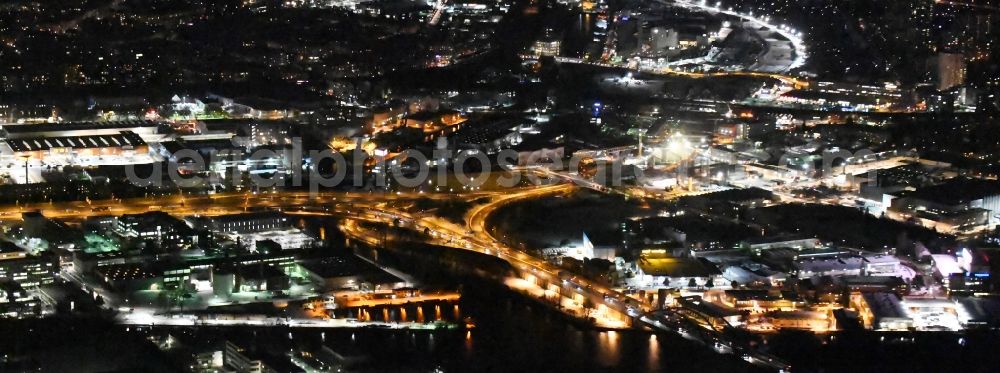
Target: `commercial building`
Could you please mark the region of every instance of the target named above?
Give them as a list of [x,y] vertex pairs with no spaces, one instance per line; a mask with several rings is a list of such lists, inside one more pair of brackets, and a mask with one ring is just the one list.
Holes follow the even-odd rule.
[[1000,299],[993,297],[964,296],[960,297],[953,297],[962,307],[965,311],[969,319],[966,323],[967,326],[985,327],[996,327],[1000,326]]
[[61,137],[44,137],[7,139],[0,143],[0,156],[16,159],[30,158],[35,159],[46,159],[47,157],[59,155],[74,157],[82,157],[143,154],[148,153],[149,149],[142,137],[130,130],[115,134]]
[[906,316],[899,302],[900,300],[898,296],[892,293],[859,293],[851,294],[850,299],[850,306],[858,312],[865,327],[870,329],[881,330],[905,330],[912,327],[913,323],[911,319]]
[[[288,275],[279,268],[263,264],[259,264],[254,266],[246,266],[236,267],[233,272],[235,279],[234,289],[243,292],[260,292],[264,291],[273,292],[280,292],[290,289],[290,279]],[[218,273],[226,273],[226,270],[222,270]]]
[[225,365],[230,368],[239,373],[277,373],[277,371],[271,368],[259,359],[251,356],[247,350],[226,340],[223,355],[223,360]]
[[396,289],[408,286],[405,281],[353,256],[334,256],[303,262],[302,266],[307,272],[310,278],[315,282],[323,284],[324,289],[329,290],[349,289],[354,290],[381,290]]
[[534,42],[532,49],[535,54],[541,56],[556,56],[560,55],[561,43],[559,40],[546,39],[542,39]]
[[190,267],[182,263],[172,263],[140,261],[128,261],[130,262],[112,264],[95,267],[93,271],[94,275],[112,288],[123,291],[172,289],[190,289],[190,279],[191,271]]
[[484,152],[491,153],[517,145],[522,141],[522,131],[524,126],[516,121],[503,119],[505,120],[479,120],[466,126],[449,137],[449,141],[459,149],[479,150]]
[[21,318],[37,316],[41,313],[40,304],[40,300],[35,296],[26,291],[21,285],[14,281],[0,280],[0,317],[9,318]]
[[909,288],[902,278],[894,276],[843,276],[836,279],[838,284],[849,291],[862,293],[873,292],[891,292],[900,295],[906,294]]
[[822,247],[822,243],[819,239],[811,237],[791,236],[786,235],[782,236],[772,236],[749,239],[742,244],[752,252],[758,254],[764,251],[779,248],[791,248],[796,250],[813,249]]
[[579,260],[592,259],[596,258],[610,261],[614,261],[617,255],[618,248],[614,245],[618,243],[600,236],[595,242],[585,233],[583,233],[580,245],[544,249],[542,252],[549,256],[559,256],[570,257]]
[[0,241],[0,261],[3,261],[13,259],[20,259],[26,257],[27,253],[19,248],[17,245],[12,242],[6,241]]
[[106,266],[143,261],[150,258],[141,255],[131,256],[122,251],[114,251],[96,252],[90,253],[81,251],[73,253],[73,265],[76,271],[81,273],[93,271],[98,268]]
[[119,263],[100,266],[93,268],[93,274],[109,287],[117,291],[126,292],[140,290],[158,290],[163,288],[162,276],[145,263]]
[[23,226],[23,238],[29,239],[29,245],[34,245],[34,243],[45,243],[49,248],[56,247],[63,249],[70,250],[75,248],[76,243],[83,239],[82,231],[63,222],[49,219],[38,211],[27,211],[22,214]]
[[786,104],[799,105],[862,111],[871,111],[887,109],[900,103],[906,92],[891,84],[880,86],[844,83],[824,82],[813,82],[806,89],[794,90],[781,95],[778,101]]
[[944,91],[964,84],[966,76],[966,63],[965,56],[960,53],[945,53],[943,52],[938,54],[937,63],[937,76],[938,90]]
[[1000,182],[989,180],[962,178],[956,178],[941,184],[910,191],[902,191],[894,194],[894,198],[887,210],[887,216],[899,220],[916,222],[926,227],[949,233],[968,231],[982,228],[992,224],[1000,213]]
[[665,49],[673,49],[678,47],[680,42],[680,36],[677,31],[664,27],[652,27],[648,33],[646,42],[649,48],[656,52]]
[[743,311],[748,311],[752,313],[757,313],[777,311],[792,311],[800,309],[805,306],[805,301],[793,292],[776,290],[735,289],[725,291],[720,298],[723,304],[729,307]]
[[894,293],[875,292],[871,293],[853,293],[850,297],[850,306],[858,311],[865,326],[871,329],[878,330],[960,330],[967,324],[974,319],[961,303],[946,299],[924,298],[910,298],[902,299]]
[[852,187],[856,187],[860,198],[871,202],[872,210],[869,211],[877,216],[884,213],[895,197],[893,194],[906,190],[912,190],[930,185],[941,183],[958,175],[957,171],[949,164],[943,163],[922,162],[918,161],[890,168],[879,169],[875,172],[870,172],[853,175],[850,179]]
[[424,111],[405,115],[402,119],[401,125],[405,127],[421,129],[425,135],[442,135],[452,133],[458,130],[467,119],[462,113],[452,110],[441,109],[433,112],[429,111]]
[[808,330],[816,332],[835,330],[836,326],[835,318],[831,317],[829,313],[813,311],[799,310],[793,311],[778,311],[770,312],[760,318],[760,322],[774,329],[795,329]]
[[807,278],[823,276],[855,276],[861,274],[864,263],[863,258],[859,257],[835,257],[833,258],[808,258],[793,261],[792,265],[794,274],[801,278]]
[[117,232],[126,237],[132,237],[147,241],[153,241],[160,244],[182,247],[198,243],[198,234],[183,221],[163,212],[157,211],[145,212],[147,213],[123,215],[118,218]]
[[894,256],[890,255],[868,255],[863,257],[863,273],[869,276],[894,276],[898,274],[902,265],[900,260]]
[[288,252],[278,252],[276,253],[246,255],[235,257],[211,258],[188,261],[184,263],[189,267],[191,272],[190,277],[207,276],[207,284],[216,296],[225,297],[241,291],[266,291],[275,292],[287,290],[291,284],[290,274],[296,266],[296,255]]
[[160,123],[155,121],[137,120],[129,120],[125,121],[77,122],[44,123],[40,124],[0,124],[0,135],[5,139],[24,139],[39,138],[72,137],[105,136],[117,135],[124,132],[131,132],[141,136],[146,140],[155,140]]
[[722,273],[714,264],[703,258],[681,257],[676,257],[666,254],[645,254],[637,260],[639,282],[655,287],[685,288],[706,287],[712,287],[717,285],[717,281],[722,278]]
[[913,321],[913,326],[916,330],[927,331],[955,331],[962,330],[965,324],[967,324],[971,318],[969,314],[961,304],[953,300],[941,298],[904,298],[901,302],[904,311]]
[[290,144],[293,137],[300,134],[294,130],[298,127],[295,122],[284,120],[231,119],[217,119],[197,122],[196,126],[199,134],[215,136],[235,135],[240,145],[250,148],[268,145],[283,144]]
[[976,272],[969,272],[965,273],[958,273],[948,276],[945,283],[950,295],[966,295],[985,296],[990,294],[993,289],[993,284],[990,273]]
[[703,198],[710,201],[727,203],[735,206],[744,208],[761,207],[775,200],[775,196],[772,192],[756,187],[739,189],[730,189],[722,191],[709,193],[697,196],[697,198]]
[[287,250],[311,247],[317,242],[315,238],[307,234],[302,230],[292,227],[288,228],[245,233],[236,235],[232,234],[230,236],[247,244],[247,248],[252,252],[266,253],[281,250]]
[[209,217],[191,218],[189,219],[195,227],[216,232],[250,233],[271,230],[282,230],[293,226],[293,221],[285,214],[278,212],[263,211],[265,212],[254,212],[239,214]]
[[148,256],[127,256],[117,252],[109,253],[78,254],[78,271],[92,273],[110,287],[123,292],[142,290],[175,289],[211,289],[217,296],[229,296],[237,292],[284,291],[290,287],[290,268],[295,265],[295,255],[290,253],[260,254],[225,257],[216,257],[188,260],[154,261]]
[[734,282],[739,285],[760,285],[772,287],[780,287],[787,280],[787,274],[783,272],[773,270],[762,264],[750,261],[737,264],[726,266],[723,271],[723,277],[731,282]]
[[703,300],[701,296],[689,296],[687,297],[679,297],[674,300],[684,311],[694,315],[698,319],[704,322],[714,328],[720,328],[728,326],[737,326],[743,323],[743,313],[738,310]]
[[550,29],[546,29],[542,38],[534,42],[531,49],[534,54],[540,56],[559,56],[561,51],[561,42],[559,36],[555,34],[554,30]]
[[57,256],[46,253],[38,256],[29,255],[11,242],[3,241],[0,245],[0,281],[12,281],[22,286],[30,288],[53,283],[55,274],[59,269]]

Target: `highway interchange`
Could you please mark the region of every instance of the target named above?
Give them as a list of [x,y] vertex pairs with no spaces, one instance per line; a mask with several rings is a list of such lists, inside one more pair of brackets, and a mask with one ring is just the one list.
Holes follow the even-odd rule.
[[[281,211],[294,216],[327,216],[340,218],[340,228],[348,238],[371,245],[382,244],[380,232],[366,227],[361,222],[391,225],[427,234],[426,243],[466,250],[496,257],[510,263],[520,273],[504,282],[516,291],[537,298],[547,304],[552,304],[552,297],[559,300],[557,310],[577,318],[591,317],[596,326],[611,329],[634,327],[633,319],[654,329],[680,333],[687,338],[715,347],[720,352],[748,351],[742,355],[746,360],[780,370],[788,368],[771,357],[738,346],[721,332],[712,331],[693,333],[690,327],[699,323],[678,319],[673,312],[653,312],[650,305],[599,283],[568,272],[543,259],[509,246],[494,237],[488,225],[489,217],[502,207],[512,204],[571,192],[580,187],[568,179],[560,183],[500,190],[457,193],[384,192],[322,192],[316,193],[289,191],[261,193],[235,193],[204,195],[173,195],[124,200],[120,199],[29,204],[0,207],[0,220],[17,221],[23,212],[38,211],[49,218],[78,222],[92,216],[134,214],[152,211],[162,211],[178,217],[197,215],[212,216],[264,210]],[[488,201],[476,205],[466,214],[464,227],[437,216],[408,212],[397,207],[424,198],[435,200]],[[145,321],[160,323],[187,323],[186,319],[155,317],[146,312],[122,318],[129,324],[141,324]],[[585,297],[597,306],[589,312],[583,306]],[[109,304],[114,304],[114,297],[108,293]],[[690,325],[686,331],[682,325]]]

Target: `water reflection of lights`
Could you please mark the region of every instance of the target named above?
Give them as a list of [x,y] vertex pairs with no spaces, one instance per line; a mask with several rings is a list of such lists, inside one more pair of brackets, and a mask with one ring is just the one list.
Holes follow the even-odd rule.
[[658,340],[658,336],[656,334],[652,334],[649,339],[648,348],[647,366],[650,367],[650,371],[654,371],[660,367],[660,361],[659,357],[660,353],[660,348]]
[[599,342],[599,350],[602,358],[606,364],[617,364],[620,356],[620,336],[617,331],[604,331],[600,333],[598,340]]

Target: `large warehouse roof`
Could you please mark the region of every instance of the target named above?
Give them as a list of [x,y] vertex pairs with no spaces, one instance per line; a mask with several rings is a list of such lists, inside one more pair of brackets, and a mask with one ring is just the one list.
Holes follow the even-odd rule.
[[42,151],[54,148],[72,148],[76,149],[97,148],[134,147],[145,145],[145,143],[139,135],[130,131],[124,131],[116,135],[71,136],[65,137],[46,137],[19,139],[9,139],[4,141],[15,152]]
[[68,122],[33,124],[5,124],[1,126],[7,133],[14,134],[44,132],[67,131],[95,130],[102,129],[121,129],[147,127],[158,127],[158,122],[147,120],[124,120],[122,121],[90,121]]

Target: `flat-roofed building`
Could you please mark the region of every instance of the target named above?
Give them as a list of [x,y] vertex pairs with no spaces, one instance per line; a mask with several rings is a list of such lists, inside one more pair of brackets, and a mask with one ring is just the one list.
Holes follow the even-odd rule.
[[943,232],[955,232],[978,229],[992,224],[1000,214],[1000,182],[992,180],[957,178],[941,184],[910,191],[902,191],[894,194],[895,196],[887,210],[887,216],[894,219],[912,221],[929,228],[933,228]]
[[93,271],[94,276],[99,279],[110,288],[119,291],[154,290],[159,290],[163,289],[163,283],[161,274],[156,272],[151,266],[144,263],[123,263],[119,264],[110,264],[94,268]]
[[654,287],[664,286],[674,288],[713,287],[722,276],[721,272],[714,264],[703,258],[683,257],[675,257],[667,255],[643,255],[638,261],[639,276],[644,283]]
[[913,320],[907,315],[900,302],[900,298],[895,293],[881,292],[874,292],[870,293],[853,293],[850,297],[850,306],[858,312],[866,328],[877,330],[907,330],[913,327]]
[[20,284],[14,281],[0,280],[0,317],[13,318],[22,318],[36,316],[40,315],[40,300],[22,287]]
[[760,321],[774,329],[797,329],[814,331],[819,332],[837,329],[835,319],[829,313],[803,310],[796,310],[794,311],[776,311],[767,313]]
[[676,303],[681,306],[684,311],[693,315],[698,319],[710,325],[715,328],[721,328],[727,326],[737,326],[743,323],[743,312],[721,305],[706,301],[699,296],[689,296],[675,298]]
[[725,291],[720,298],[723,304],[734,309],[756,313],[776,311],[791,311],[800,309],[805,306],[805,301],[792,292],[775,290],[737,289]]
[[43,159],[52,155],[89,156],[143,154],[149,152],[148,146],[141,136],[131,131],[127,131],[114,134],[59,137],[44,137],[7,139],[0,143],[0,156],[15,158],[22,158]]
[[235,372],[244,373],[264,373],[277,372],[261,360],[245,349],[226,340],[223,355],[223,359],[224,363],[227,367],[232,368]]
[[779,287],[784,283],[787,278],[787,274],[783,272],[773,270],[762,264],[749,261],[741,264],[726,266],[723,272],[723,277],[731,282],[735,282],[739,285],[761,285]]
[[850,291],[855,292],[892,292],[898,295],[903,295],[907,293],[908,287],[906,283],[902,278],[894,276],[844,276],[837,278],[838,284]]
[[241,233],[256,232],[272,230],[282,230],[293,226],[293,220],[283,213],[277,212],[265,211],[263,212],[256,212],[189,219],[195,227],[211,230],[217,232],[230,232]]
[[41,285],[54,283],[55,274],[59,269],[57,256],[47,252],[37,256],[29,254],[10,242],[4,241],[0,243],[0,281],[12,281],[24,287],[36,287]]
[[136,238],[146,241],[153,241],[159,244],[172,245],[179,247],[185,247],[198,243],[198,233],[181,220],[161,211],[151,211],[146,213],[121,215],[118,219],[117,232],[123,236]]
[[90,121],[32,124],[0,124],[0,134],[7,139],[45,138],[54,137],[79,137],[109,135],[116,135],[123,132],[132,132],[142,136],[155,136],[160,123],[155,121],[141,120],[126,120],[124,121]]
[[408,286],[405,280],[399,278],[369,263],[352,256],[333,256],[325,258],[306,261],[302,263],[302,268],[306,270],[309,276],[314,282],[321,283],[326,290],[355,289],[366,289],[379,290],[396,289]]
[[901,261],[893,255],[870,255],[863,257],[863,270],[865,274],[870,276],[881,275],[893,276],[898,274],[901,267]]
[[794,274],[801,278],[809,278],[819,276],[855,276],[861,274],[864,263],[862,257],[848,256],[842,256],[831,258],[802,258],[795,260],[792,264]]
[[742,244],[753,252],[758,254],[763,251],[778,248],[793,248],[798,250],[809,249],[815,249],[822,246],[821,240],[811,237],[788,235],[781,236],[772,236],[748,239]]

